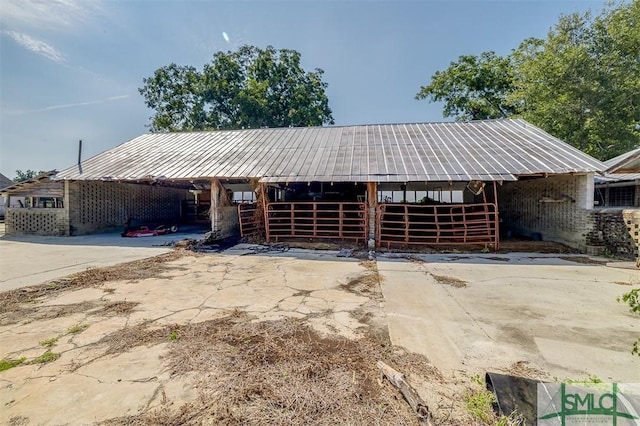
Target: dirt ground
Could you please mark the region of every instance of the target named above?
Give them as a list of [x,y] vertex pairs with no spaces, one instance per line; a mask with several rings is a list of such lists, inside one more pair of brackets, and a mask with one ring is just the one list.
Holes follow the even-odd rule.
[[[460,303],[480,297],[470,266],[454,271],[447,269],[452,261],[426,260],[413,255],[375,260],[337,257],[336,252],[295,249],[254,250],[251,246],[237,246],[222,253],[196,253],[181,249],[150,259],[109,267],[92,269],[40,285],[0,293],[0,358],[6,368],[0,375],[0,423],[13,425],[68,424],[140,425],[155,424],[191,425],[224,424],[343,424],[359,425],[418,424],[418,419],[396,389],[381,378],[375,362],[383,361],[402,372],[430,407],[436,424],[451,425],[493,424],[495,418],[474,416],[465,402],[482,388],[479,372],[500,362],[500,370],[537,379],[550,377],[541,358],[527,357],[526,347],[515,356],[481,360],[474,356],[470,368],[439,366],[441,353],[425,354],[436,346],[412,348],[410,339],[398,345],[398,323],[410,324],[398,314],[420,306],[398,306],[405,294],[393,283],[424,283],[426,295],[443,288],[461,292]],[[619,288],[624,291],[637,284],[624,271]],[[408,333],[438,331],[421,325]],[[607,319],[616,324],[623,305]],[[509,261],[474,259],[474,263],[505,263]]]

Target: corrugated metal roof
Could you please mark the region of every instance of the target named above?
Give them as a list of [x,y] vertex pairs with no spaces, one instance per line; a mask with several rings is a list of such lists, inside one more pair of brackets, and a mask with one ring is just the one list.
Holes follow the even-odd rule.
[[0,193],[9,193],[18,190],[31,188],[38,185],[41,182],[45,180],[48,181],[53,180],[57,173],[56,169],[51,171],[45,172],[31,179],[24,181],[19,182],[15,182],[1,189],[0,188]]
[[618,156],[602,162],[607,166],[607,172],[612,173],[616,173],[617,169],[636,168],[640,167],[640,148],[637,148]]
[[60,172],[56,178],[75,180],[137,180],[151,177],[171,179],[226,178],[260,178],[265,182],[322,181],[398,182],[421,181],[516,180],[515,176],[544,173],[553,174],[604,171],[604,164],[520,119],[503,119],[461,123],[457,122],[263,129],[180,133],[145,134],[82,162],[82,170],[74,166]]
[[640,180],[640,173],[616,173],[612,174],[606,173],[602,176],[595,176],[595,182],[598,183],[614,182],[631,181]]
[[0,189],[2,189],[13,184],[13,181],[0,173]]

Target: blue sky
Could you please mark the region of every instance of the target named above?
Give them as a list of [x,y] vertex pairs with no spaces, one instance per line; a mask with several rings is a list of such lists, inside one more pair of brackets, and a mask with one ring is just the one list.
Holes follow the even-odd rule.
[[444,69],[460,55],[492,50],[505,55],[527,37],[544,37],[562,14],[602,9],[604,1],[539,0],[535,1],[293,1],[246,1],[0,0],[0,172],[12,179],[16,169],[61,170],[76,163],[78,140],[83,139],[84,159],[145,133],[151,111],[146,108],[138,90],[144,78],[152,75],[155,69],[173,62],[200,68],[219,50],[233,50],[243,44],[294,49],[300,52],[305,69],[322,68],[336,125],[379,123],[443,121],[441,105],[413,99],[421,85],[427,84],[435,71]]

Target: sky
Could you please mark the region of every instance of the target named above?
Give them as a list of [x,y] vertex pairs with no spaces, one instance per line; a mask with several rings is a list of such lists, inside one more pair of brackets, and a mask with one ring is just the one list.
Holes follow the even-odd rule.
[[305,69],[322,68],[336,125],[444,121],[441,104],[415,100],[415,95],[436,71],[445,69],[461,55],[477,55],[487,50],[506,55],[528,37],[544,38],[561,14],[601,10],[606,1],[574,0],[487,0],[343,1],[286,1],[54,0],[0,0],[0,173],[13,179],[16,170],[62,170],[77,163],[79,139],[83,141],[82,156],[83,160],[146,133],[152,111],[147,109],[138,89],[155,70],[171,63],[201,67],[218,51],[234,50],[245,44],[298,50]]

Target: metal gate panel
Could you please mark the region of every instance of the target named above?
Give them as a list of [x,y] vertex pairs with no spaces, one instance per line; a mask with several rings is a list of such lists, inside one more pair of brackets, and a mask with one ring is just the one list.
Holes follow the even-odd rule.
[[339,240],[350,240],[358,243],[366,241],[366,235],[368,227],[368,217],[365,203],[351,202],[274,202],[267,204],[266,217],[266,231],[267,241],[283,239],[316,239]]
[[238,213],[240,229],[240,236],[243,237],[258,235],[262,233],[264,229],[264,217],[260,212],[256,203],[242,203],[238,205]]
[[406,247],[424,245],[469,245],[474,244],[492,246],[497,250],[499,243],[497,206],[493,203],[434,205],[399,204],[385,203],[378,206],[376,218],[376,240],[379,247]]

